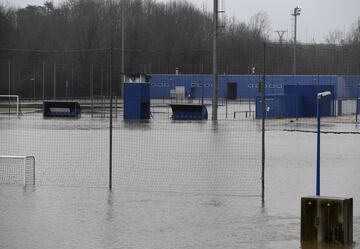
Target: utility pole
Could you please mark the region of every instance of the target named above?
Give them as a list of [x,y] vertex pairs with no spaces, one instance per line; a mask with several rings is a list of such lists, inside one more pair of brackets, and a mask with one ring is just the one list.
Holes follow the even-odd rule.
[[301,8],[297,6],[294,10],[292,14],[290,15],[294,16],[294,40],[293,57],[293,75],[296,75],[296,55],[297,37],[297,16],[299,16],[301,12]]
[[217,61],[217,50],[218,30],[218,0],[214,0],[213,17],[213,86],[212,107],[212,120],[215,121],[217,120],[217,116],[218,98],[218,82]]
[[[288,31],[284,30],[276,30],[275,32],[278,34],[280,47],[279,56],[279,64],[282,65],[283,65],[283,58],[282,60],[283,56],[282,54],[283,52],[283,47],[282,47],[284,39],[284,34]],[[283,69],[281,65],[278,69],[280,74],[283,74]]]
[[283,43],[283,39],[284,35],[287,31],[283,30],[276,30],[275,32],[278,34],[279,38],[279,43],[282,44]]

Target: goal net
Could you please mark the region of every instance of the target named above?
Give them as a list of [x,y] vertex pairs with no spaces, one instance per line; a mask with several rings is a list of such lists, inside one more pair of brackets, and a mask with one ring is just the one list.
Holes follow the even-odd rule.
[[0,184],[21,184],[25,186],[28,185],[35,185],[35,160],[34,156],[12,156],[0,155]]
[[20,110],[19,95],[0,95],[0,114],[16,114],[18,117]]

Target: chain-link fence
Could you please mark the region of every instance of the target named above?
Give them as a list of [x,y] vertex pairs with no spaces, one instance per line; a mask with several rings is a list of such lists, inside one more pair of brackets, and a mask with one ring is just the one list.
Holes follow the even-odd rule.
[[[262,101],[258,86],[265,72],[265,99],[266,131],[280,131],[292,136],[293,132],[316,132],[317,92],[330,90],[331,94],[320,102],[322,132],[348,134],[358,134],[359,96],[359,78],[356,74],[358,60],[351,47],[323,46],[302,46],[296,50],[299,59],[297,69],[298,75],[289,75],[293,46],[286,44],[266,44],[264,51],[257,51],[257,56],[249,60],[246,67],[239,70],[248,72],[242,75],[226,74],[219,75],[219,95],[218,122],[200,121],[173,121],[170,105],[176,103],[206,105],[211,120],[211,102],[212,86],[211,75],[198,74],[194,75],[172,74],[166,75],[152,74],[150,79],[151,103],[151,119],[146,122],[128,122],[123,120],[124,103],[122,97],[122,75],[116,63],[111,64],[109,50],[77,51],[77,56],[82,53],[87,58],[92,58],[93,63],[76,63],[69,50],[67,57],[61,56],[56,57],[54,52],[38,53],[33,57],[26,52],[8,52],[7,61],[1,64],[2,86],[1,114],[0,118],[2,138],[1,155],[34,155],[36,159],[36,184],[79,185],[99,187],[108,187],[110,151],[109,137],[110,95],[113,95],[113,143],[112,158],[115,187],[156,191],[166,191],[200,193],[220,193],[246,195],[260,195],[262,143],[261,136]],[[43,118],[43,101],[61,101],[78,101],[82,111],[81,118]],[[20,116],[14,115],[17,103],[16,97],[9,99],[9,95],[19,96]],[[19,60],[25,56],[37,59],[28,64]],[[177,87],[182,87],[183,95],[171,94]],[[327,59],[329,55],[335,56],[330,65]],[[114,90],[110,94],[110,81]],[[323,75],[331,71],[333,75]]]
[[[147,122],[123,122],[120,107],[113,119],[113,143],[112,160],[113,186],[117,188],[148,191],[168,191],[192,193],[201,193],[241,195],[260,195],[260,155],[261,143],[258,122],[223,120],[216,124],[204,121],[178,122],[156,117]],[[94,187],[107,187],[109,179],[109,121],[107,105],[99,116],[84,112],[79,119],[65,118],[44,118],[40,112],[25,113],[18,117],[14,115],[1,115],[1,134],[2,140],[1,153],[5,155],[33,155],[36,159],[36,184],[41,185],[81,186]]]

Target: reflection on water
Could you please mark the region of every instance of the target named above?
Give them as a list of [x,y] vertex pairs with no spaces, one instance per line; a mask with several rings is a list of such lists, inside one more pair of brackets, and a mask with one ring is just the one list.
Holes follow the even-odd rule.
[[118,190],[111,192],[105,189],[69,188],[42,186],[25,191],[15,186],[2,185],[1,189],[0,222],[0,239],[5,248],[237,248],[241,245],[247,248],[267,248],[267,245],[276,245],[276,248],[282,248],[290,242],[295,246],[298,242],[298,234],[292,232],[297,230],[298,224],[298,217],[290,215],[277,215],[259,206],[259,198],[252,198],[217,196],[196,196],[179,194],[131,192]]
[[355,248],[355,244],[353,245],[346,245],[328,244],[322,244],[306,242],[302,242],[301,245],[301,249],[353,249]]

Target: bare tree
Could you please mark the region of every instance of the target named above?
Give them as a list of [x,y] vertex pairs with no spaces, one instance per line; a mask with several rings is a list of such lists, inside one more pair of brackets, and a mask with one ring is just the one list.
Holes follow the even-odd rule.
[[344,32],[337,29],[330,31],[325,39],[326,43],[334,45],[337,44],[343,44],[345,41],[345,34]]

